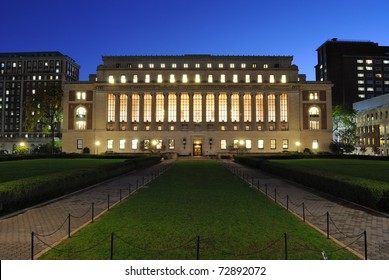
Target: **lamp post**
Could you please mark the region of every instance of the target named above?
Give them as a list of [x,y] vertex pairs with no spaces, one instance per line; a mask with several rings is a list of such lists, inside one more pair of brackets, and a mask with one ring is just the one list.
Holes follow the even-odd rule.
[[301,145],[299,141],[298,141],[294,144],[296,144],[298,154],[300,151],[300,145]]
[[101,142],[97,141],[95,142],[96,150],[96,155],[98,155],[98,150],[100,143]]

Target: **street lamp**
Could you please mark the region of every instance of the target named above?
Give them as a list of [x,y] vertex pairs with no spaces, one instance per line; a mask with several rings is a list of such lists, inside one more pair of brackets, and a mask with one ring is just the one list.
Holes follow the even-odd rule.
[[100,144],[100,142],[98,141],[95,142],[96,150],[96,155],[98,155],[98,148]]
[[301,145],[299,141],[298,141],[294,144],[296,144],[298,154],[300,151],[300,145]]

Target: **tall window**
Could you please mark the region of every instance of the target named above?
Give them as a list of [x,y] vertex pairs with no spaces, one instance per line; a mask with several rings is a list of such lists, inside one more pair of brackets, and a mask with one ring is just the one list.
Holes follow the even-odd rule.
[[144,122],[151,122],[152,108],[152,98],[151,94],[144,94],[144,104],[143,108],[144,112]]
[[220,145],[222,150],[228,149],[227,148],[227,141],[223,139],[222,141],[221,139],[221,144]]
[[164,95],[162,94],[157,94],[156,97],[156,121],[161,122],[165,121],[164,120]]
[[177,116],[176,106],[177,102],[176,98],[176,94],[172,93],[171,92],[168,96],[168,121],[172,122],[176,122]]
[[219,96],[219,122],[226,122],[227,120],[227,94],[225,93],[221,93]]
[[81,106],[76,109],[76,120],[75,118],[76,124],[76,129],[79,130],[85,130],[86,128],[86,111],[85,107]]
[[239,122],[239,94],[232,94],[231,99],[231,121],[234,122]]
[[157,83],[162,83],[163,81],[163,79],[162,74],[158,74],[157,77]]
[[206,97],[206,121],[209,122],[214,122],[215,120],[215,98],[214,94],[207,94]]
[[180,103],[181,111],[181,122],[189,122],[189,94],[185,93],[184,93],[182,94],[181,95],[181,105]]
[[252,109],[251,98],[251,94],[247,93],[246,93],[243,98],[244,106],[244,121],[249,122],[251,122],[252,118],[252,114],[251,109]]
[[193,95],[193,121],[197,123],[201,122],[202,120],[202,95],[198,93]]
[[127,122],[127,116],[128,100],[128,96],[125,94],[121,94],[120,97],[120,121],[123,122]]
[[263,122],[264,118],[263,94],[257,94],[256,97],[256,122]]
[[223,83],[227,82],[226,81],[226,77],[225,74],[221,74],[220,78],[220,82]]
[[309,129],[313,130],[317,130],[320,129],[320,120],[319,122],[320,113],[318,107],[314,106],[309,108]]
[[271,122],[275,122],[276,120],[276,112],[275,99],[275,95],[273,94],[269,94],[268,97],[268,121]]
[[114,94],[108,94],[108,112],[107,117],[108,115],[108,122],[115,122],[115,104],[116,98]]
[[140,99],[139,94],[133,94],[132,97],[132,102],[131,106],[132,106],[131,110],[132,114],[131,119],[132,122],[139,122]]
[[280,97],[280,112],[281,122],[288,122],[288,97],[286,93],[282,93]]

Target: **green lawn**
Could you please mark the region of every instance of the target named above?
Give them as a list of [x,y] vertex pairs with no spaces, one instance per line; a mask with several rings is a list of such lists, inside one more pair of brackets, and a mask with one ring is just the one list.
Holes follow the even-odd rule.
[[117,163],[125,161],[123,159],[36,159],[32,160],[6,161],[0,162],[0,183],[11,181],[19,179],[26,178],[54,173],[59,172],[75,170],[88,170]]
[[322,259],[321,251],[326,251],[330,259],[355,259],[355,256],[344,250],[332,252],[339,247],[321,235],[281,207],[268,200],[265,196],[250,188],[240,179],[233,175],[216,161],[178,161],[171,169],[148,186],[113,209],[105,216],[65,241],[41,258],[46,259],[110,259],[111,232],[114,232],[114,259],[196,259],[196,239],[200,235],[200,259],[284,259],[284,233],[288,233],[288,259]]
[[342,175],[351,176],[355,178],[362,178],[369,179],[377,181],[389,182],[389,161],[362,160],[350,159],[295,159],[291,160],[270,160],[271,162],[275,162],[280,164],[284,164],[299,168],[306,170],[314,171],[337,174]]

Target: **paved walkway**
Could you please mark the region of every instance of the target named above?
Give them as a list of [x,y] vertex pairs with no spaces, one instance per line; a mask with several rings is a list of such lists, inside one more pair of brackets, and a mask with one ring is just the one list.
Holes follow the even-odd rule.
[[[69,231],[69,219],[71,233],[82,226],[106,211],[122,198],[135,191],[137,186],[140,187],[161,174],[170,167],[173,161],[164,161],[158,165],[121,176],[98,184],[88,189],[43,205],[28,209],[10,216],[0,218],[0,260],[10,259],[14,260],[31,259],[31,254],[36,255],[61,240],[67,238]],[[277,203],[281,204],[301,217],[305,216],[305,221],[314,225],[325,233],[327,232],[327,211],[328,215],[330,237],[338,240],[345,244],[348,244],[363,257],[365,256],[364,237],[363,232],[366,231],[368,255],[369,259],[389,260],[389,215],[371,211],[356,205],[327,196],[302,186],[238,164],[229,160],[223,160],[222,164],[232,172],[246,180],[250,186],[258,189],[269,196],[273,201],[276,196]],[[31,246],[33,238],[35,246]]]
[[389,215],[371,210],[352,203],[341,200],[295,183],[265,173],[260,170],[243,166],[231,161],[221,161],[232,172],[246,181],[251,186],[268,195],[269,199],[275,201],[296,214],[306,221],[315,226],[325,234],[329,233],[330,238],[334,238],[357,252],[361,257],[365,258],[365,245],[363,232],[366,231],[367,247],[367,258],[377,260],[389,260]]
[[[138,188],[143,186],[160,175],[170,167],[173,162],[172,160],[168,160],[151,167],[126,174],[103,182],[95,185],[85,190],[69,195],[57,200],[0,218],[0,260],[24,260],[31,259],[31,255],[38,255],[39,253],[67,237],[69,233],[69,216],[70,218],[70,233],[86,224],[91,222],[93,213],[93,219],[105,212],[116,203],[120,201],[120,196],[123,199]],[[32,232],[34,232],[34,236],[32,239]]]

